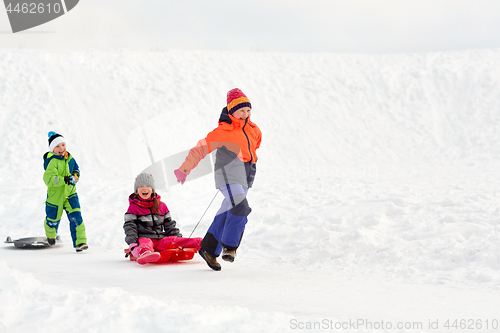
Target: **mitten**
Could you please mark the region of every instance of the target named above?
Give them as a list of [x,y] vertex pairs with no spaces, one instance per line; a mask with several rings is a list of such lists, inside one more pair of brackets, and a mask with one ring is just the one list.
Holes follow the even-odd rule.
[[138,243],[131,243],[129,246],[130,253],[135,257],[139,257],[138,249],[139,251]]
[[177,179],[177,181],[181,183],[183,185],[186,180],[187,175],[178,169],[174,170],[174,172]]
[[64,182],[68,185],[76,185],[75,177],[72,175],[70,176],[65,176],[64,178]]

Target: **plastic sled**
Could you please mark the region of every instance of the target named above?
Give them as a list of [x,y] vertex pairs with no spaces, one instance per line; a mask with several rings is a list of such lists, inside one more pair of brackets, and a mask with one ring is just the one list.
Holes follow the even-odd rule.
[[[187,260],[191,260],[197,252],[197,249],[193,248],[186,248],[182,249],[178,244],[174,243],[170,243],[165,250],[161,251],[160,252],[161,257],[153,263],[170,262],[180,261]],[[129,249],[124,249],[125,257],[129,257],[130,261],[137,261],[137,257],[132,255]]]
[[[16,248],[29,249],[37,249],[50,248],[46,237],[32,237],[22,238],[14,240],[13,240],[9,235],[4,243],[12,243],[14,244]],[[56,242],[60,242],[60,239],[58,235],[56,238]]]

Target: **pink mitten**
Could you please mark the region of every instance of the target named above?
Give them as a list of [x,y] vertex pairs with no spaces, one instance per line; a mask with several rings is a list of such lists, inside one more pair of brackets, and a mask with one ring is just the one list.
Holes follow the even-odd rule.
[[130,253],[135,257],[139,257],[139,247],[137,243],[131,243],[129,246]]
[[174,169],[174,173],[176,177],[178,182],[182,183],[183,185],[186,180],[187,175],[179,170],[180,169],[176,169],[175,171]]

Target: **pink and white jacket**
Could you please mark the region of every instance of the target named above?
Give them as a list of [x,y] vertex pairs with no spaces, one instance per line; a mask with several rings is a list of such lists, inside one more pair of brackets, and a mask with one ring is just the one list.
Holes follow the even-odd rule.
[[126,235],[125,240],[127,244],[136,243],[140,237],[159,239],[169,236],[176,236],[181,237],[182,235],[176,225],[176,221],[172,220],[168,207],[161,201],[161,197],[156,193],[156,197],[159,203],[159,214],[154,214],[152,210],[153,204],[153,198],[146,200],[141,199],[137,194],[134,193],[129,196],[129,207],[124,217],[125,221],[123,227]]

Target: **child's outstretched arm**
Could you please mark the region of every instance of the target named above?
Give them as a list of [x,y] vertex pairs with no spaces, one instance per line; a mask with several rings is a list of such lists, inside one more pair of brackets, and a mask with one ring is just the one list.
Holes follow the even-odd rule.
[[179,168],[179,170],[189,176],[190,171],[196,167],[202,159],[212,151],[207,143],[206,139],[201,139],[203,140],[198,141],[197,145],[191,149],[183,164]]
[[216,129],[209,133],[205,139],[199,140],[196,146],[191,149],[183,164],[176,170],[174,172],[177,178],[177,181],[182,184],[186,181],[186,176],[196,167],[203,158],[214,150],[220,147],[224,141],[224,135]]

